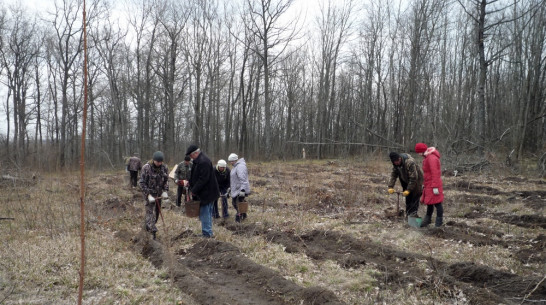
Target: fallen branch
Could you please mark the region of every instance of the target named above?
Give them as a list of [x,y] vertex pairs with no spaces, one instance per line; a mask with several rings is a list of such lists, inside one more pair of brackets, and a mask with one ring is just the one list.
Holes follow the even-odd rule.
[[523,304],[526,300],[526,299],[530,297],[532,293],[534,293],[542,283],[543,282],[544,282],[546,278],[546,274],[536,285],[533,290],[532,290],[525,296],[520,304]]
[[342,142],[310,142],[292,141],[287,141],[287,143],[292,143],[306,145],[355,145],[370,146],[374,147],[391,148],[392,146],[379,145],[375,144],[362,143]]

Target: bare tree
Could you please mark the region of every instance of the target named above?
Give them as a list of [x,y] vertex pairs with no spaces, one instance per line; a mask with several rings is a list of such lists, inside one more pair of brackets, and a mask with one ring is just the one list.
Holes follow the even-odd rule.
[[191,68],[190,73],[190,94],[192,102],[194,119],[192,123],[192,142],[197,143],[205,143],[205,138],[202,132],[204,126],[205,100],[210,88],[207,82],[206,68],[206,64],[211,55],[211,42],[212,19],[215,14],[215,9],[210,3],[199,1],[193,1],[192,12],[191,10],[190,24],[187,35],[188,39],[185,43],[185,57]]
[[427,94],[431,91],[425,87],[431,82],[426,79],[427,69],[427,62],[431,61],[431,54],[434,40],[438,34],[438,23],[443,20],[441,17],[446,2],[442,0],[416,0],[413,4],[411,13],[409,31],[409,63],[407,79],[405,87],[405,100],[400,113],[403,117],[403,130],[398,134],[402,137],[395,139],[406,147],[411,147],[415,141],[415,133],[422,120],[416,120],[415,117],[423,117],[422,108],[432,109],[433,103],[427,103]]
[[280,19],[292,4],[295,0],[247,0],[246,4],[250,14],[250,24],[246,25],[250,31],[251,35],[254,35],[259,43],[254,46],[254,51],[262,60],[264,82],[264,94],[265,138],[265,158],[270,161],[272,153],[272,131],[270,127],[272,122],[272,98],[270,90],[272,73],[272,68],[289,43],[295,38],[297,33],[296,28],[288,22],[281,24]]
[[70,110],[69,99],[75,98],[69,93],[71,76],[76,62],[83,50],[82,27],[79,16],[82,8],[82,3],[78,0],[65,0],[60,4],[55,2],[55,10],[52,22],[55,31],[51,41],[53,49],[55,53],[51,58],[55,60],[53,69],[58,69],[58,74],[56,74],[60,87],[60,100],[61,108],[59,154],[59,166],[64,167],[66,163],[68,129]]
[[151,152],[154,146],[151,139],[152,101],[153,96],[152,92],[154,80],[153,69],[153,48],[156,41],[159,24],[159,20],[153,16],[153,12],[156,7],[153,0],[145,0],[141,2],[135,1],[127,8],[133,10],[135,14],[131,14],[129,22],[135,35],[135,45],[132,56],[126,58],[131,64],[135,65],[130,71],[130,77],[133,86],[131,92],[132,97],[137,113],[136,121],[137,125],[137,141],[138,151],[143,154]]
[[516,159],[522,159],[524,151],[535,152],[540,151],[540,139],[544,137],[544,127],[539,123],[545,121],[546,113],[546,91],[545,87],[546,81],[545,65],[546,57],[545,53],[546,49],[546,4],[542,1],[530,1],[527,7],[518,8],[515,4],[513,16],[517,17],[521,14],[518,10],[527,11],[530,7],[532,11],[520,26],[514,21],[514,48],[512,54],[514,70],[512,70],[513,80],[514,104],[519,111],[516,122],[517,130],[514,134],[515,146],[517,150]]
[[[351,13],[353,10],[353,2],[350,0],[346,0],[339,7],[335,6],[332,1],[328,1],[326,8],[322,6],[320,15],[316,21],[319,29],[320,52],[318,62],[316,63],[319,77],[318,82],[318,118],[317,126],[320,126],[317,139],[319,143],[325,142],[327,138],[331,138],[334,106],[336,106],[336,76],[340,53],[343,45],[347,40],[350,33],[351,25]],[[322,158],[322,144],[318,144],[317,149],[317,158]]]
[[182,35],[189,18],[189,11],[177,1],[167,1],[159,13],[158,19],[162,27],[159,42],[156,51],[161,59],[161,64],[157,65],[154,69],[162,83],[164,94],[163,105],[165,121],[162,127],[164,129],[163,148],[169,156],[174,156],[175,150],[175,140],[176,106],[178,99],[178,90],[176,90],[176,81],[180,78],[179,73],[186,70],[178,69],[182,57],[181,55],[183,50],[182,45]]
[[10,26],[11,32],[7,35],[8,39],[5,48],[0,49],[0,54],[3,66],[6,71],[7,77],[7,87],[10,92],[9,95],[12,99],[13,111],[15,153],[15,162],[24,162],[28,152],[25,139],[28,141],[27,127],[32,111],[29,107],[29,88],[33,80],[32,67],[39,53],[38,42],[38,38],[36,35],[36,21],[27,16],[23,7],[19,6],[14,6],[10,8],[11,17]]
[[477,131],[479,146],[479,151],[483,153],[486,148],[486,142],[489,137],[488,127],[486,118],[487,114],[487,95],[486,91],[487,75],[489,66],[503,55],[506,48],[510,46],[511,42],[507,42],[503,44],[498,48],[492,47],[491,38],[498,34],[497,30],[500,25],[513,21],[520,17],[508,18],[504,12],[515,3],[503,5],[497,0],[467,0],[471,5],[467,5],[461,0],[457,0],[474,23],[475,29],[475,38],[476,54],[479,64],[479,73],[477,89],[478,109],[478,114],[476,119]]
[[[118,159],[121,159],[123,155],[130,154],[128,141],[129,123],[129,112],[127,94],[127,90],[123,90],[124,79],[123,75],[125,71],[122,69],[124,62],[123,58],[126,54],[124,40],[127,34],[127,30],[120,29],[110,18],[106,18],[106,21],[100,26],[98,26],[90,32],[94,49],[98,57],[89,61],[95,63],[97,67],[91,67],[90,72],[90,84],[94,84],[96,76],[94,74],[99,72],[105,77],[107,85],[108,99],[110,106],[107,110],[111,113],[108,115],[111,128],[111,132],[102,136],[107,140],[107,151]],[[90,93],[91,107],[94,108],[94,95]],[[94,117],[94,110],[91,111],[90,122]],[[96,86],[91,86],[90,92],[93,93]]]

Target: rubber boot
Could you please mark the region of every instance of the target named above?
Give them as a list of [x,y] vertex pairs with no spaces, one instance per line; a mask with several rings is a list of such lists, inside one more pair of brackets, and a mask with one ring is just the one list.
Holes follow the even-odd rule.
[[247,218],[247,214],[245,213],[241,213],[241,220],[243,220]]
[[435,223],[435,227],[441,227],[443,223],[443,217],[436,217]]
[[156,232],[152,232],[153,240],[156,240]]
[[235,221],[239,223],[241,220],[241,218],[239,214],[238,213],[235,217]]
[[421,227],[427,227],[431,222],[431,215],[425,215],[425,216],[420,226]]

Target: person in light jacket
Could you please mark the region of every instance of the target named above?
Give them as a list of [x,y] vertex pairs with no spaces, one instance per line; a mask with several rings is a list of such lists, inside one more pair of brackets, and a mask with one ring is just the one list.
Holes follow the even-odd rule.
[[237,214],[234,221],[239,222],[247,218],[247,213],[239,213],[238,202],[243,202],[246,196],[248,196],[251,192],[250,183],[249,183],[247,166],[244,158],[239,158],[234,152],[228,156],[228,161],[233,167],[230,174],[230,186],[231,190],[230,195],[232,198],[232,204],[235,209]]
[[415,151],[424,157],[422,164],[422,168],[424,173],[424,186],[422,195],[420,201],[426,205],[427,207],[426,215],[420,227],[426,227],[430,224],[434,208],[436,208],[436,215],[435,226],[440,227],[443,223],[443,208],[442,203],[444,199],[443,189],[443,185],[441,177],[441,171],[440,152],[434,147],[427,147],[427,145],[423,143],[417,143],[415,146]]

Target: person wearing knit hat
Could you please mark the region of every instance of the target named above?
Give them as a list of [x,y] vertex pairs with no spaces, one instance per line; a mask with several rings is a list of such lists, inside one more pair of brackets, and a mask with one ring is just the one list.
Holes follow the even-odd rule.
[[238,160],[238,155],[234,153],[232,153],[228,156],[228,160],[230,163]]
[[422,143],[417,143],[415,146],[415,152],[419,154],[420,154],[424,153],[427,149],[428,148],[426,144]]
[[232,198],[232,204],[237,212],[235,219],[236,222],[239,222],[247,218],[247,213],[239,213],[238,203],[244,201],[245,197],[249,195],[251,191],[250,186],[248,175],[248,170],[246,164],[245,158],[239,158],[234,152],[228,156],[228,161],[233,167],[230,174],[230,188],[231,190],[230,195]]
[[398,178],[403,189],[402,195],[406,198],[406,216],[418,217],[419,200],[422,191],[423,177],[423,173],[420,167],[410,155],[405,153],[400,154],[396,152],[390,152],[389,157],[393,166],[388,184],[388,193],[391,194],[395,193],[394,186]]
[[164,156],[163,152],[159,151],[155,151],[157,152],[154,152],[152,159],[155,161],[159,162],[163,162],[164,160]]
[[212,224],[212,213],[213,203],[219,198],[220,194],[218,184],[214,172],[214,168],[210,159],[195,145],[190,145],[186,151],[186,154],[193,160],[193,165],[189,182],[189,189],[192,194],[193,200],[200,200],[200,209],[199,218],[201,222],[202,231],[202,235],[208,238],[213,237]]
[[163,163],[164,155],[162,151],[156,151],[153,155],[151,160],[145,164],[142,168],[139,184],[143,193],[144,199],[146,200],[145,209],[145,216],[146,230],[152,233],[154,240],[156,237],[157,228],[156,225],[160,212],[161,202],[166,202],[169,198],[168,194],[169,186],[168,181],[169,173],[168,166]]
[[399,160],[400,156],[401,155],[396,152],[390,152],[389,157],[391,161],[392,162],[396,162],[394,161]]
[[426,214],[421,224],[421,227],[426,227],[431,223],[434,210],[436,207],[436,215],[435,226],[438,227],[442,226],[443,222],[443,207],[442,203],[444,199],[443,188],[443,183],[441,177],[441,171],[440,152],[434,147],[427,147],[427,145],[423,143],[417,143],[415,146],[415,151],[424,157],[422,163],[422,167],[424,174],[424,184],[422,196],[420,201],[427,206]]

